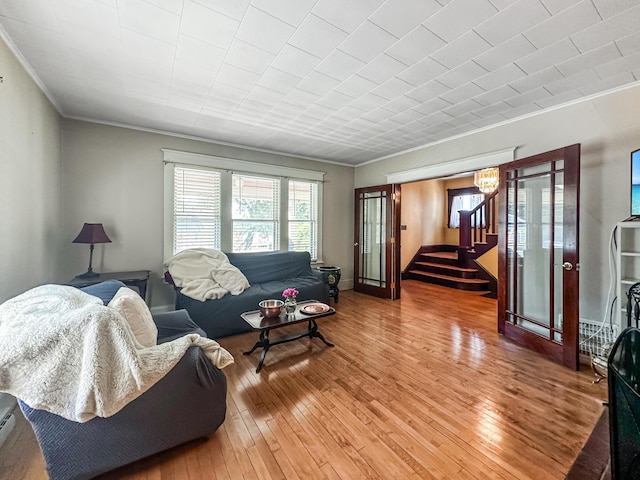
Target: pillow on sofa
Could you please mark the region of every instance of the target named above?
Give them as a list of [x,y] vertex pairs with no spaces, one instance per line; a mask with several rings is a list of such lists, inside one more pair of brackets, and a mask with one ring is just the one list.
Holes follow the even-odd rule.
[[118,291],[120,288],[125,287],[124,283],[118,280],[108,280],[96,284],[80,288],[80,290],[86,293],[97,297],[102,300],[104,305],[108,304]]
[[115,309],[125,318],[138,342],[144,347],[151,347],[157,345],[157,339],[158,331],[151,314],[144,300],[135,292],[127,287],[121,287],[113,298],[108,304],[108,307]]

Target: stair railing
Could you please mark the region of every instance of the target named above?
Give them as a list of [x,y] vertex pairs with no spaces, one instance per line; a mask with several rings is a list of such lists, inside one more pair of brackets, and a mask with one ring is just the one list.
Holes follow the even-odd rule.
[[459,259],[466,257],[466,253],[474,249],[475,244],[487,242],[487,234],[497,234],[497,203],[496,198],[499,190],[495,190],[494,192],[486,196],[483,202],[479,203],[473,210],[460,210],[459,247]]

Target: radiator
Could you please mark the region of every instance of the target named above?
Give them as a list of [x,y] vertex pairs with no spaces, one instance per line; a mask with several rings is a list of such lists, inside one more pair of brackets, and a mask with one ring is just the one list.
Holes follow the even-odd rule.
[[8,414],[0,420],[0,448],[15,426],[15,418],[12,414]]
[[620,329],[618,325],[611,325],[607,323],[603,327],[602,322],[594,321],[580,318],[579,323],[579,347],[580,353],[590,355],[601,355],[603,345],[610,342],[614,342],[620,333]]

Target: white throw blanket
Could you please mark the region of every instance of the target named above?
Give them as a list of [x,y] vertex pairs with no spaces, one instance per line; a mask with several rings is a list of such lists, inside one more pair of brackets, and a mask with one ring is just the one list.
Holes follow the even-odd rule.
[[115,310],[103,305],[101,300],[72,287],[56,285],[44,285],[28,291],[0,305],[0,391],[12,394],[34,408],[46,410],[73,421],[85,422],[97,416],[106,417],[113,415],[164,377],[182,357],[190,346],[198,345],[219,369],[233,363],[233,357],[215,341],[191,334],[170,342],[146,348],[142,347],[135,339],[126,320]]
[[250,286],[246,278],[239,269],[230,263],[226,255],[222,252],[217,250],[204,248],[185,249],[166,260],[165,264],[176,286],[182,288],[181,293],[197,300],[202,301],[221,298],[226,294],[239,295]]

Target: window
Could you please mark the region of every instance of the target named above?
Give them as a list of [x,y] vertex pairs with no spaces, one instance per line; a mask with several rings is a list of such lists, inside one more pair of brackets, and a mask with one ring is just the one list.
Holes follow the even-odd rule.
[[280,179],[232,174],[232,194],[233,252],[271,251],[278,250],[280,245],[279,232]]
[[[280,250],[309,251],[312,260],[319,260],[321,255],[320,230],[322,181],[323,173],[205,156],[165,150],[165,160],[175,160],[165,163],[165,258],[186,248],[205,247],[230,252],[247,252]],[[188,159],[195,162],[211,164],[222,168],[217,168],[206,165],[188,165],[181,162]],[[236,167],[244,167],[242,172]],[[228,169],[232,164],[235,169]]]
[[472,210],[484,200],[484,194],[480,193],[477,187],[467,187],[469,188],[448,189],[448,228],[460,228],[460,217],[458,212],[461,210]]

